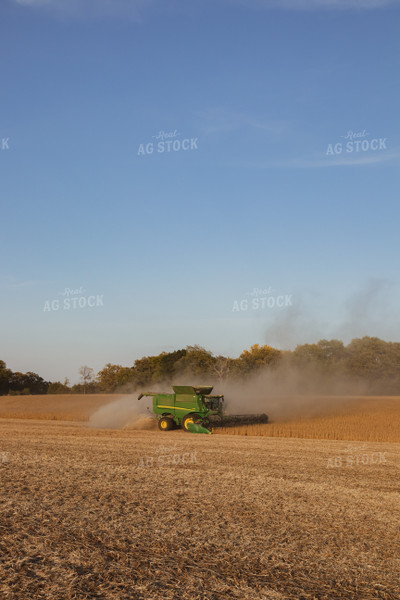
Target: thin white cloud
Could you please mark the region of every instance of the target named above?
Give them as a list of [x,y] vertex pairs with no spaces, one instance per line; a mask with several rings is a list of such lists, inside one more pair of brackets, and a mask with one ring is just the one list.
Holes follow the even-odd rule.
[[274,160],[253,160],[236,162],[230,166],[246,168],[265,169],[285,168],[308,169],[342,167],[382,165],[386,164],[390,165],[399,163],[400,155],[400,150],[378,154],[367,154],[357,157],[323,157],[317,156],[294,157],[286,159]]
[[52,2],[52,0],[14,0],[14,3],[18,4],[22,6],[35,6],[50,5]]
[[8,277],[7,279],[7,283],[3,286],[7,289],[18,289],[35,286],[39,285],[41,282],[37,280],[28,280],[22,281],[12,277]]
[[233,111],[222,108],[210,108],[195,114],[201,121],[201,127],[205,134],[213,134],[223,132],[228,132],[246,128],[265,132],[275,136],[280,136],[287,132],[290,124],[286,121],[267,120],[244,112]]
[[75,18],[94,18],[98,17],[119,18],[131,18],[135,20],[141,20],[144,9],[151,7],[156,4],[157,0],[11,0],[11,2],[20,6],[33,9],[42,9],[57,16]]
[[226,0],[224,1],[233,4],[242,5],[248,7],[252,6],[261,9],[278,9],[303,11],[322,10],[375,10],[393,6],[400,6],[400,0]]
[[[186,10],[188,5],[202,7],[204,0],[175,0],[171,3],[166,0],[7,0],[11,3],[22,7],[34,9],[42,9],[55,15],[63,17],[80,18],[106,17],[111,18],[131,18],[135,20],[141,20],[146,9],[168,10]],[[243,6],[249,9],[256,9],[267,10],[274,9],[303,11],[324,10],[376,10],[400,5],[400,0],[214,0],[215,3]]]

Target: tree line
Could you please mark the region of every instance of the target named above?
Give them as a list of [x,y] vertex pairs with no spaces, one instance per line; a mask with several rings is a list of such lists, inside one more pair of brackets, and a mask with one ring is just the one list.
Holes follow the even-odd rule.
[[244,350],[237,359],[216,355],[200,346],[195,345],[171,352],[163,352],[155,356],[147,356],[136,360],[131,367],[108,363],[96,374],[88,366],[80,367],[81,383],[70,386],[68,380],[52,382],[46,381],[34,372],[15,373],[8,369],[4,361],[0,361],[0,395],[95,393],[120,393],[133,391],[156,384],[171,385],[177,380],[197,384],[206,381],[213,385],[223,382],[245,381],[255,376],[271,375],[283,382],[295,374],[298,391],[310,391],[310,381],[317,391],[328,393],[347,392],[358,383],[363,384],[366,393],[400,395],[400,343],[387,342],[376,337],[355,338],[346,346],[339,340],[321,340],[317,343],[298,345],[294,351],[283,351],[267,345],[254,345],[248,350]]

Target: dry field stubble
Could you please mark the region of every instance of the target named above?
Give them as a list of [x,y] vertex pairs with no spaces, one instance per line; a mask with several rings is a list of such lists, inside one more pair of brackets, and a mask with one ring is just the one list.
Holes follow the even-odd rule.
[[87,421],[90,415],[101,406],[105,405],[115,400],[116,396],[112,394],[50,394],[46,395],[24,396],[0,396],[0,418],[15,418],[49,420],[78,421]]
[[[344,457],[361,451],[345,442],[286,439],[264,437],[190,435],[178,430],[173,432],[89,429],[82,423],[2,419],[0,425],[1,516],[0,521],[0,600],[58,600],[96,598],[108,600],[257,600],[347,600],[398,599],[400,595],[399,575],[400,515],[399,500],[400,444],[363,443],[362,455],[385,457],[378,461],[348,465]],[[338,455],[342,466],[327,468]]]

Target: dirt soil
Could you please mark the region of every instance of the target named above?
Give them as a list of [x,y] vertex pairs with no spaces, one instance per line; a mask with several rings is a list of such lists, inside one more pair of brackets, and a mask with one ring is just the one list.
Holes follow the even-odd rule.
[[18,419],[0,419],[0,600],[72,599],[136,600],[370,600],[375,599],[396,600],[400,599],[400,444],[220,435],[194,435],[177,430],[173,432],[90,429],[85,423]]

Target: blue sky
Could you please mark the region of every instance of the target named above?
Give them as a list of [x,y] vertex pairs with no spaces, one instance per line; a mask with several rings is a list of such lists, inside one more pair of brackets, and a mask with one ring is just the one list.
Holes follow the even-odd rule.
[[[47,379],[78,379],[78,368],[86,363],[97,371],[108,362],[130,365],[139,357],[200,343],[216,353],[235,356],[254,343],[267,343],[283,349],[336,336],[346,342],[366,334],[400,342],[399,217],[399,115],[400,1],[368,0],[222,0],[204,1],[114,0],[4,0],[0,7],[0,189],[2,224],[1,247],[3,266],[0,277],[0,356],[13,370],[34,370]],[[255,297],[265,308],[254,308]]]

